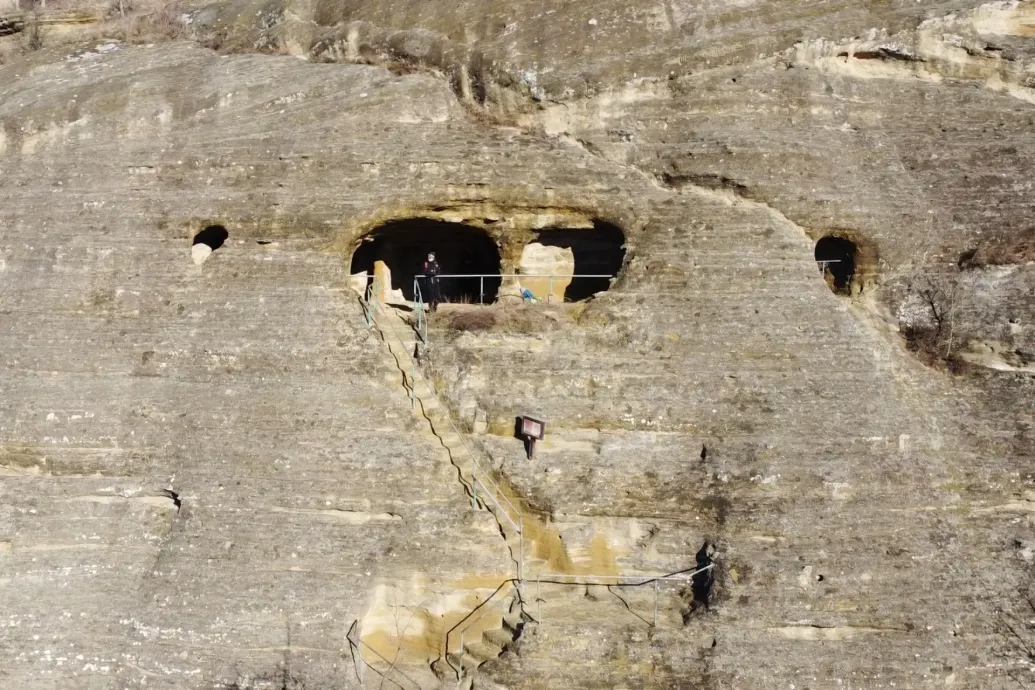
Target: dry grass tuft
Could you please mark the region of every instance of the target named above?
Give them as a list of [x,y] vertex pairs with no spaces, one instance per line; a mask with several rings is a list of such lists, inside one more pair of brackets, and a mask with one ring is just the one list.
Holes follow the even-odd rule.
[[459,332],[480,331],[491,331],[496,325],[497,321],[496,314],[492,311],[487,310],[469,311],[465,310],[452,315],[448,323],[447,328],[451,330]]
[[444,328],[455,333],[470,332],[483,332],[521,334],[532,334],[550,331],[559,327],[563,322],[574,323],[570,310],[561,305],[527,304],[502,304],[498,303],[488,306],[461,306],[451,305],[446,308],[451,311],[446,316]]
[[187,10],[182,0],[131,0],[123,0],[121,7],[117,0],[111,6],[108,20],[97,26],[95,30],[100,37],[120,40],[130,43],[147,43],[176,40],[188,37],[189,29],[184,20]]

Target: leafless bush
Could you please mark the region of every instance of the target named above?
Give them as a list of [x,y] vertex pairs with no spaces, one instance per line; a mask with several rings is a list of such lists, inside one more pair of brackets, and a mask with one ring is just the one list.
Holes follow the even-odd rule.
[[134,43],[148,43],[187,38],[189,31],[184,19],[187,13],[183,0],[108,0],[107,20],[93,26],[78,36],[79,41],[86,35],[94,39],[114,39]]
[[943,275],[930,275],[913,278],[907,284],[907,294],[899,313],[901,330],[908,348],[926,364],[934,366],[943,366],[956,373],[960,373],[965,370],[967,364],[956,356],[960,340],[955,332],[956,305],[958,282],[954,274],[947,273]]
[[123,17],[132,12],[134,8],[132,0],[111,0],[108,10],[108,15],[113,16],[117,15]]
[[127,17],[127,23],[125,40],[132,41],[148,42],[162,40],[172,40],[183,38],[187,35],[187,27],[183,20],[185,12],[183,3],[179,0],[153,0],[150,4],[138,7],[131,17]]

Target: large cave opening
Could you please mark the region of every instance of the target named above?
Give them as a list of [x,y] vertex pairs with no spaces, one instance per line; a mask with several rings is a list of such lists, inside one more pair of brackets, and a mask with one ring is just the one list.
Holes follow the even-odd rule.
[[[485,277],[452,278],[444,277],[439,280],[442,301],[478,304],[488,304],[495,301],[501,284],[501,262],[499,250],[494,240],[483,229],[463,224],[420,218],[412,218],[390,222],[376,228],[366,235],[352,257],[350,272],[354,275],[366,274],[368,283],[375,275],[382,277],[383,285],[408,302],[414,299],[414,277],[423,274],[423,267],[429,253],[434,252],[443,274],[481,275]],[[421,280],[421,291],[427,293],[425,281]]]
[[595,221],[592,228],[576,229],[548,228],[539,232],[535,240],[524,248],[520,263],[521,273],[530,277],[521,279],[522,286],[530,289],[538,298],[551,300],[559,298],[566,302],[581,301],[608,289],[622,267],[625,256],[625,234],[617,226],[601,221]]
[[843,237],[831,236],[824,236],[816,243],[814,255],[828,285],[835,294],[846,296],[851,296],[853,287],[853,281],[856,271],[858,249],[855,243]]

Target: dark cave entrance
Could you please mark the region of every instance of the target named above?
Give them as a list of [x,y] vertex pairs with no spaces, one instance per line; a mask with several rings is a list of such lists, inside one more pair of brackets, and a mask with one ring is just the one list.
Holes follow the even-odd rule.
[[[577,302],[609,289],[612,281],[618,274],[625,259],[625,236],[622,230],[616,226],[602,221],[595,221],[592,229],[567,229],[549,228],[541,231],[522,256],[522,274],[558,274],[562,280],[570,280],[563,292],[563,302]],[[533,247],[539,247],[538,251],[543,258],[536,261],[527,251]],[[548,285],[540,288],[544,294],[551,290]],[[600,277],[576,277],[590,275]]]
[[824,236],[816,243],[814,256],[828,285],[835,294],[849,297],[852,293],[853,281],[856,271],[858,249],[855,243],[845,238],[833,236]]
[[220,225],[210,225],[195,235],[192,241],[192,246],[202,244],[207,246],[214,251],[222,247],[228,238],[228,232],[224,226]]
[[[443,301],[477,304],[489,304],[495,302],[500,285],[501,258],[496,243],[484,230],[472,226],[429,219],[415,218],[389,222],[376,228],[365,236],[353,255],[350,271],[353,275],[366,273],[368,283],[372,281],[374,275],[389,273],[391,290],[399,290],[407,302],[414,299],[413,277],[423,274],[423,266],[429,252],[434,252],[443,274],[485,274],[485,278],[440,278],[440,288]],[[421,280],[421,291],[427,295],[425,281]]]

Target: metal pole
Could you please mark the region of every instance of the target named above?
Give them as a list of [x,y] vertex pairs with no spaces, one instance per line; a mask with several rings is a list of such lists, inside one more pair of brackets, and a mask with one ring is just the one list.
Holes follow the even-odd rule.
[[479,275],[480,285],[480,304],[484,304],[484,275]]
[[655,579],[654,584],[654,627],[657,628],[658,602],[658,592],[659,584],[657,579]]
[[537,574],[537,585],[536,592],[538,620],[541,624],[542,620],[542,615],[541,610],[542,606],[542,602],[540,586],[540,574]]
[[519,583],[523,581],[524,569],[524,547],[523,534],[524,520],[523,516],[519,516],[519,522],[518,526],[519,532],[519,566],[518,575]]
[[461,631],[460,638],[460,646],[458,659],[458,689],[462,686],[463,676],[463,666],[464,644],[464,631]]

